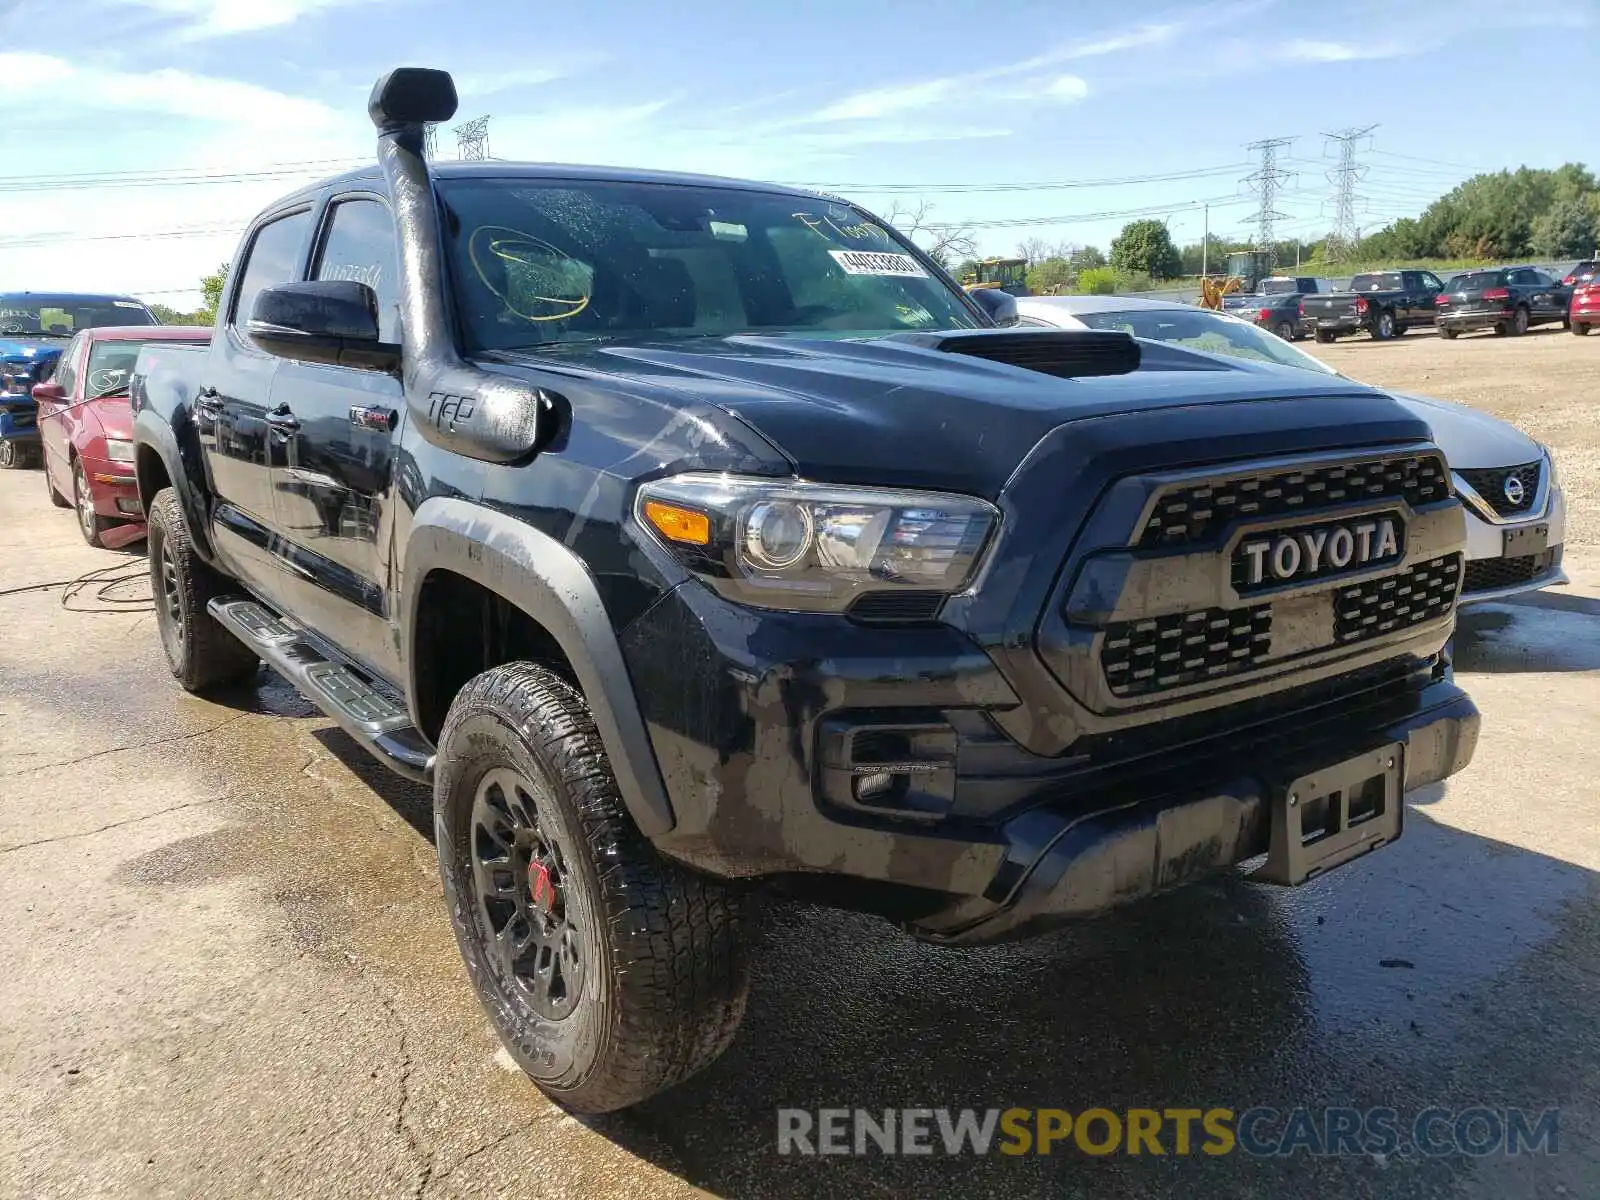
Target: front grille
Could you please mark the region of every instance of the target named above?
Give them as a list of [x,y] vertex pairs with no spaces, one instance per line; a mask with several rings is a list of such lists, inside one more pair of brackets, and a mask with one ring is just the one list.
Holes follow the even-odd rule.
[[1392,576],[1366,581],[1339,589],[1335,595],[1334,639],[1336,644],[1347,644],[1405,629],[1445,615],[1451,610],[1462,575],[1462,558],[1458,553],[1433,559]]
[[1107,627],[1101,649],[1101,665],[1110,690],[1117,697],[1137,697],[1194,683],[1219,679],[1253,669],[1269,654],[1271,643],[1271,606],[1262,604],[1233,610],[1211,609],[1132,622],[1113,623]]
[[[1499,516],[1508,517],[1529,511],[1533,507],[1541,476],[1542,462],[1534,462],[1508,468],[1462,469],[1458,473]],[[1516,478],[1522,489],[1520,499],[1515,503],[1508,499],[1506,492],[1507,483],[1512,477]]]
[[1464,574],[1463,594],[1494,591],[1527,583],[1545,573],[1551,568],[1556,551],[1552,549],[1537,554],[1505,558],[1493,558],[1466,562]]
[[1398,499],[1416,508],[1449,498],[1449,476],[1439,455],[1428,453],[1279,471],[1224,480],[1175,485],[1161,493],[1137,541],[1140,547],[1167,547],[1205,541],[1235,519],[1303,514],[1382,499]]

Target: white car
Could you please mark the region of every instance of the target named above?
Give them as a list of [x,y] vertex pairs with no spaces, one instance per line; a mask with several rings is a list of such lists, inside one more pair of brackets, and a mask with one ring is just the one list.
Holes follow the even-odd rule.
[[[1389,393],[1428,423],[1452,470],[1455,486],[1467,509],[1467,560],[1461,603],[1481,602],[1569,582],[1561,568],[1566,505],[1551,452],[1510,424],[1466,406],[1410,394]],[[1020,325],[1076,329],[1121,329],[1138,338],[1175,344],[1191,350],[1232,357],[1248,369],[1273,370],[1292,368],[1339,376],[1330,367],[1279,338],[1235,317],[1189,304],[1115,296],[1018,297],[1016,303]]]

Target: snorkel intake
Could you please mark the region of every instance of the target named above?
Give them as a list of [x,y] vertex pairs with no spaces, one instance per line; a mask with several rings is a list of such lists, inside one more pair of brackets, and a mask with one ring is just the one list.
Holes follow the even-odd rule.
[[424,150],[426,125],[449,120],[457,112],[457,93],[450,73],[426,68],[396,68],[377,80],[369,100],[369,114],[378,132],[378,157],[392,200],[399,253],[403,327],[402,378],[410,421],[429,441],[454,453],[494,463],[512,463],[530,456],[548,434],[547,426],[555,419],[551,397],[538,389],[479,369],[459,357],[446,298],[447,268],[442,248],[445,229]]

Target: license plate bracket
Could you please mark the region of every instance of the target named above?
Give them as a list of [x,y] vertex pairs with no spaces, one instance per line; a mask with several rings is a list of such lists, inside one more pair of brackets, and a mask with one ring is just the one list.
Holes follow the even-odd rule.
[[1301,776],[1274,794],[1268,860],[1251,877],[1269,883],[1295,887],[1399,838],[1403,824],[1404,743],[1394,743]]
[[1521,557],[1544,552],[1548,548],[1550,527],[1547,522],[1503,531],[1503,552],[1505,557]]

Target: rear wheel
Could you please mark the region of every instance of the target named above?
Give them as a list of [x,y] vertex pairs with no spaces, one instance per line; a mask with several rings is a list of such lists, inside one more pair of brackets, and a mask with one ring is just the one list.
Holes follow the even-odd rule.
[[1286,341],[1293,341],[1295,336],[1295,330],[1293,324],[1287,321],[1283,321],[1278,323],[1274,328],[1274,332],[1277,336]]
[[479,999],[510,1054],[548,1095],[570,1109],[593,1114],[625,1108],[681,1081],[713,1061],[730,1043],[744,1011],[747,983],[740,893],[662,858],[639,832],[626,810],[584,698],[554,672],[527,662],[493,668],[468,683],[453,701],[439,740],[435,786],[435,831],[442,880],[455,934]]
[[73,463],[73,504],[76,509],[80,531],[85,541],[92,547],[103,548],[101,534],[114,523],[101,517],[95,510],[93,496],[81,458]]
[[1509,335],[1514,336],[1521,336],[1527,333],[1530,322],[1530,316],[1527,308],[1519,306],[1514,313],[1509,329]]
[[173,488],[164,488],[157,494],[149,508],[147,543],[149,568],[158,629],[172,673],[185,689],[194,692],[241,681],[256,672],[258,657],[209,614],[207,602],[230,591],[227,578],[210,567],[194,550],[181,504]]
[[1314,333],[1315,341],[1320,344],[1327,344],[1331,343],[1335,340],[1333,334],[1319,330]]
[[1396,336],[1396,323],[1394,315],[1391,310],[1383,310],[1378,316],[1372,331],[1373,337],[1377,340],[1389,340]]
[[1579,336],[1585,336],[1589,333],[1591,326],[1585,323],[1574,321],[1570,325],[1572,334]]

